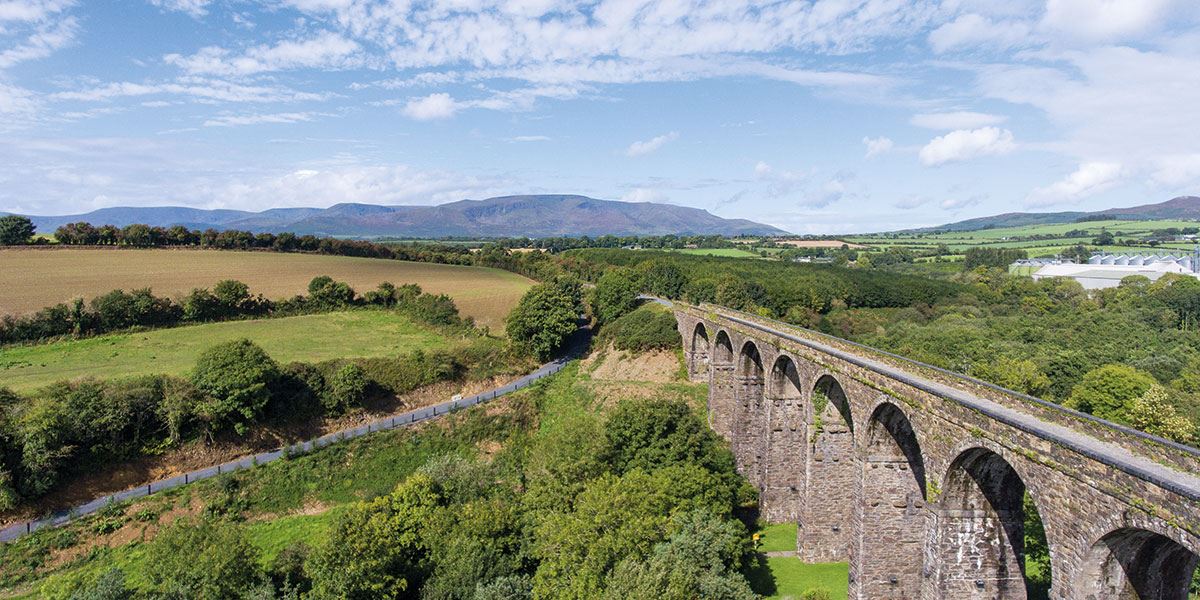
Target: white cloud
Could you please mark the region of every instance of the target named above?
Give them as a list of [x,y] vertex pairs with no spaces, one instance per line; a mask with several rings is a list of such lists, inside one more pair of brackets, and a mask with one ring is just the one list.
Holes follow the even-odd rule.
[[1045,187],[1035,189],[1026,199],[1026,205],[1030,207],[1043,207],[1061,204],[1074,204],[1087,197],[1107,190],[1120,182],[1122,174],[1121,164],[1109,162],[1090,162],[1081,164],[1075,171],[1062,180]]
[[957,130],[935,138],[920,150],[919,159],[925,166],[936,166],[952,162],[964,161],[979,157],[1006,154],[1015,148],[1012,132],[992,127],[986,127],[972,130]]
[[940,207],[945,210],[957,211],[978,205],[986,199],[986,195],[976,195],[968,197],[959,197],[946,199],[939,203]]
[[435,93],[424,97],[410,99],[402,110],[404,115],[415,120],[433,120],[450,118],[459,110],[460,106],[448,93]]
[[668,200],[668,196],[660,190],[640,187],[632,190],[622,196],[620,200],[628,202],[651,202],[660,203]]
[[241,76],[297,69],[342,69],[362,66],[364,62],[359,44],[334,32],[324,31],[311,38],[302,40],[287,40],[271,45],[259,45],[246,49],[241,55],[235,55],[225,48],[211,46],[203,48],[193,55],[168,54],[163,57],[165,62],[179,67],[192,74],[227,76]]
[[505,178],[483,177],[443,171],[424,171],[405,165],[352,165],[332,168],[301,168],[287,173],[223,184],[218,182],[200,191],[212,206],[260,210],[272,206],[326,206],[341,202],[356,202],[386,205],[393,204],[435,204],[475,197],[494,196],[511,190],[514,184]]
[[45,20],[54,14],[64,11],[74,3],[72,0],[0,0],[0,22],[35,22]]
[[292,112],[289,113],[255,114],[241,115],[225,115],[206,120],[203,124],[206,127],[226,127],[264,124],[287,124],[311,121],[320,116],[329,116],[323,113],[307,112]]
[[285,87],[265,85],[248,85],[215,79],[186,77],[172,82],[146,83],[124,82],[109,83],[96,87],[55,93],[50,95],[50,99],[68,101],[109,101],[123,98],[162,95],[175,95],[189,97],[199,102],[268,103],[310,101],[317,101],[329,99],[332,94],[295,91]]
[[930,129],[943,130],[972,129],[999,124],[1005,121],[1006,117],[999,115],[966,111],[955,111],[953,112],[915,114],[909,121],[914,126]]
[[894,142],[889,138],[881,136],[877,138],[864,137],[862,141],[866,148],[865,158],[869,158],[889,152],[894,146]]
[[207,14],[207,7],[211,2],[211,0],[149,0],[150,4],[168,10],[183,12],[188,14],[193,17],[199,18]]
[[635,157],[645,155],[653,152],[657,150],[667,143],[678,138],[679,134],[673,131],[666,134],[658,136],[648,140],[642,141],[635,141],[627,148],[625,154],[630,157]]
[[902,198],[893,203],[893,207],[905,210],[910,210],[929,204],[933,199],[929,197],[920,195],[909,195]]
[[68,17],[56,22],[44,23],[31,32],[23,42],[0,51],[0,69],[5,69],[22,62],[44,58],[73,43],[78,30],[78,24],[75,18]]
[[929,42],[935,52],[942,53],[966,47],[987,46],[1006,48],[1030,42],[1031,28],[1029,24],[1019,21],[993,21],[978,14],[971,13],[958,16],[955,20],[942,25],[930,33]]
[[1200,153],[1190,154],[1165,156],[1157,160],[1154,170],[1151,176],[1156,183],[1167,186],[1183,186],[1200,180]]
[[509,141],[521,143],[526,142],[539,142],[552,141],[551,137],[543,135],[523,135],[519,136],[515,136],[509,139]]
[[1054,32],[1094,41],[1125,39],[1143,34],[1162,25],[1174,7],[1186,4],[1177,0],[1048,0],[1041,24],[1044,28]]

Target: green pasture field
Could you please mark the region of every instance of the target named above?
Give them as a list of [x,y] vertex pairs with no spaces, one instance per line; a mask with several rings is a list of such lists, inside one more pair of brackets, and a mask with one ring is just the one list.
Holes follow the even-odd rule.
[[252,292],[274,300],[305,293],[309,280],[322,274],[350,284],[359,294],[375,288],[382,281],[419,284],[426,292],[451,295],[463,315],[474,317],[479,324],[500,332],[507,314],[532,283],[528,278],[497,269],[366,258],[287,253],[180,249],[146,249],[49,247],[0,249],[0,280],[7,282],[0,290],[0,314],[25,314],[78,297],[91,298],[115,289],[151,288],[157,295],[180,296],[198,287],[210,287],[222,279],[236,279],[248,284]]
[[746,258],[762,258],[758,253],[736,248],[691,248],[689,249],[679,249],[674,251],[686,254],[725,257]]
[[395,312],[363,309],[359,310],[280,318],[224,322],[120,334],[26,346],[13,346],[0,349],[0,379],[4,386],[22,393],[61,380],[91,376],[105,378],[154,374],[184,375],[192,368],[200,352],[218,343],[243,338],[252,339],[280,363],[295,361],[317,362],[331,359],[398,355],[418,348],[429,350],[449,347],[456,342]]

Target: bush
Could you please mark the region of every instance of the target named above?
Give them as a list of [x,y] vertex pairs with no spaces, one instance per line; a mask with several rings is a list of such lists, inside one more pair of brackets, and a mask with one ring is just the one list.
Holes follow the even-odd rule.
[[390,494],[356,506],[338,517],[326,542],[313,553],[306,566],[313,581],[313,593],[320,597],[357,598],[396,598],[416,596],[430,570],[429,549],[420,531],[441,502],[431,479],[417,473],[404,481]]
[[246,598],[246,593],[264,581],[258,566],[259,551],[250,543],[239,526],[226,522],[203,519],[178,521],[160,533],[147,554],[145,573],[153,592],[171,597],[227,599]]
[[1074,387],[1066,404],[1072,408],[1103,418],[1127,423],[1127,411],[1134,401],[1156,383],[1152,376],[1127,366],[1118,364],[1109,364],[1090,371],[1083,378],[1081,382]]
[[601,340],[611,342],[617,349],[635,352],[641,352],[654,349],[674,349],[680,347],[681,341],[673,314],[655,305],[646,305],[606,325],[601,334]]
[[191,381],[205,397],[199,408],[200,412],[207,420],[211,429],[215,431],[231,426],[238,434],[244,434],[250,424],[254,423],[271,398],[271,391],[279,376],[279,366],[259,347],[246,338],[221,344],[204,351],[198,359]]
[[321,398],[326,411],[332,414],[341,414],[353,408],[360,407],[366,399],[369,382],[363,368],[354,363],[348,363],[340,368],[329,380],[327,388]]

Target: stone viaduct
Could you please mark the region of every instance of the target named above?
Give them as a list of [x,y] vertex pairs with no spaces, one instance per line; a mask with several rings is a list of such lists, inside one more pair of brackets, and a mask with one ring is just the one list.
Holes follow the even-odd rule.
[[760,490],[760,513],[766,521],[798,523],[798,557],[809,562],[849,561],[850,598],[1025,599],[1024,512],[1036,508],[1044,526],[1051,562],[1051,598],[1056,600],[1187,599],[1191,577],[1200,557],[1200,451],[976,380],[821,334],[723,308],[674,304],[690,376],[709,383],[710,427],[729,440],[741,472]]

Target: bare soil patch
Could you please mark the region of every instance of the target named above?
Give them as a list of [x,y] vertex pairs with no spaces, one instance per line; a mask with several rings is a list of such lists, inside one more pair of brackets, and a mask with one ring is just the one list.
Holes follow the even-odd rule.
[[593,379],[603,381],[633,381],[657,383],[668,383],[677,381],[680,366],[678,357],[675,352],[666,350],[656,350],[636,354],[618,350],[611,346],[599,352],[595,352],[582,362],[583,369],[591,374]]

